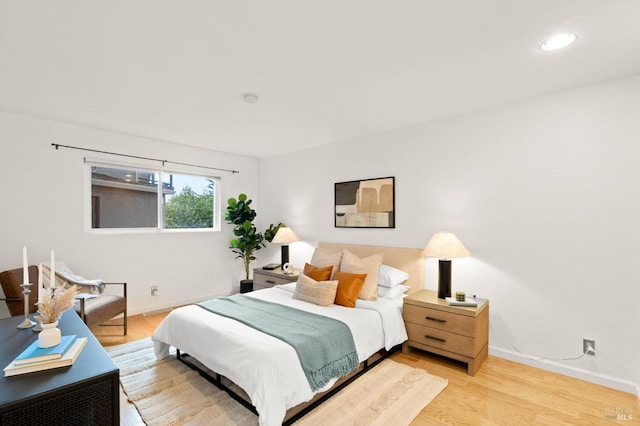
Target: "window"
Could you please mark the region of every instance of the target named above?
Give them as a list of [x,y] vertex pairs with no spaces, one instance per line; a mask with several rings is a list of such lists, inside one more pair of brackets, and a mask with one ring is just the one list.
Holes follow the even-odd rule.
[[218,178],[152,170],[97,164],[90,164],[90,195],[87,202],[92,229],[202,229],[217,230],[219,221],[217,194]]

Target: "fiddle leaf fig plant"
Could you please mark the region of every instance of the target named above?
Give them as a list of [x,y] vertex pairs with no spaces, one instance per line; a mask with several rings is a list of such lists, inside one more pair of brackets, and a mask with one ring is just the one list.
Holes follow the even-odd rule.
[[232,198],[228,198],[228,205],[225,214],[225,218],[229,224],[235,225],[233,231],[235,238],[230,240],[230,248],[237,256],[235,257],[243,260],[245,269],[246,280],[249,280],[250,266],[251,261],[256,259],[254,252],[265,246],[263,234],[259,232],[253,222],[256,217],[257,213],[251,206],[252,200],[248,198],[246,194],[239,194],[238,199]]

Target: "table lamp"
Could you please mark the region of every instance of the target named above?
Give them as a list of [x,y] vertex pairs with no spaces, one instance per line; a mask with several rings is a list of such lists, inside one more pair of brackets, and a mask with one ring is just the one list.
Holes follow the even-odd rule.
[[299,238],[291,228],[287,227],[280,227],[276,234],[271,242],[278,244],[282,244],[281,249],[281,268],[283,268],[284,264],[289,262],[289,249],[288,244],[301,240]]
[[438,298],[443,299],[451,296],[451,259],[470,256],[470,252],[465,247],[455,234],[450,232],[435,232],[421,254],[426,257],[439,258]]

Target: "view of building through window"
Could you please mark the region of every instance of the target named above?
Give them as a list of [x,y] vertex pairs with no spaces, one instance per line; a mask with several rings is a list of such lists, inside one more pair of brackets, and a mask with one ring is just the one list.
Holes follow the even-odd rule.
[[91,229],[117,228],[128,229],[134,228],[169,229],[213,229],[215,224],[215,179],[199,176],[156,171],[127,169],[116,167],[91,166]]

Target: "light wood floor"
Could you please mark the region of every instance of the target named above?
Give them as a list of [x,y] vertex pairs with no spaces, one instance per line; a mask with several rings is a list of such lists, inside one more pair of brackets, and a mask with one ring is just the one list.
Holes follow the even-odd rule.
[[[392,357],[395,361],[404,363],[450,380],[447,388],[430,403],[413,422],[411,426],[428,425],[616,425],[640,425],[640,406],[635,395],[592,384],[587,382],[490,356],[475,377],[466,375],[466,365],[418,351],[408,354],[396,353]],[[129,317],[128,336],[117,336],[118,328],[106,327],[97,327],[92,330],[104,347],[149,337],[166,314],[166,312],[150,315],[138,315]],[[143,425],[135,407],[127,402],[126,397],[121,391],[121,425]],[[631,415],[632,420],[616,420],[605,417],[617,413]]]

